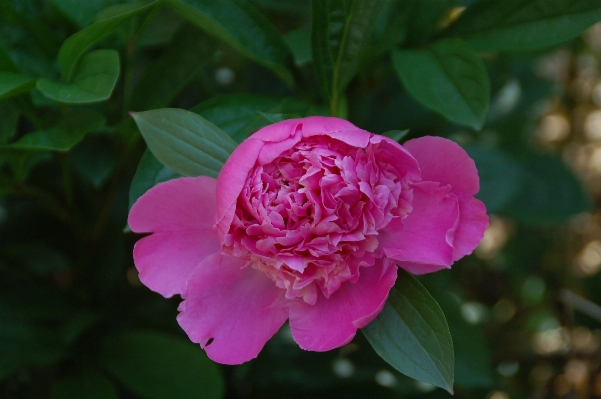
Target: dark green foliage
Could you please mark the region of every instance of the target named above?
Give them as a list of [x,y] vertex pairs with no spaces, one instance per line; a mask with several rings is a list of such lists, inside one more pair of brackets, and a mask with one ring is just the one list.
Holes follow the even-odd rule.
[[437,303],[423,286],[407,272],[401,269],[398,273],[397,281],[390,292],[388,300],[382,312],[363,331],[377,353],[399,371],[410,377],[441,387],[452,393],[454,377],[454,366],[453,343],[445,317]]

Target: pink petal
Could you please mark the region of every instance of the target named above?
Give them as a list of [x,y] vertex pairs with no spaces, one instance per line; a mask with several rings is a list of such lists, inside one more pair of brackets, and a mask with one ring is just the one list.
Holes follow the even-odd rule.
[[366,147],[372,134],[356,127],[348,121],[339,118],[314,116],[305,118],[285,120],[265,127],[256,132],[237,147],[227,160],[217,179],[217,196],[218,200],[215,221],[217,225],[217,233],[222,243],[234,217],[236,200],[245,184],[249,171],[258,163],[262,165],[271,162],[283,152],[293,147],[301,138],[299,129],[302,129],[302,137],[310,137],[316,135],[328,135],[351,145],[363,148]]
[[450,269],[452,267],[449,265],[442,265],[422,263],[402,262],[397,262],[397,265],[410,273],[417,275],[425,274],[434,272],[446,269]]
[[370,142],[374,144],[381,143],[378,152],[378,158],[385,160],[388,163],[393,166],[400,172],[405,174],[413,181],[421,180],[419,165],[417,161],[411,154],[411,153],[397,142],[387,137],[378,135],[374,135],[371,139]]
[[355,147],[364,148],[368,145],[369,141],[373,134],[357,127],[348,121],[339,118],[318,116],[313,116],[302,119],[302,127],[303,137],[310,137],[318,135],[326,135]]
[[186,281],[198,263],[208,256],[222,250],[214,230],[202,229],[193,231],[171,231],[156,233],[138,240],[134,249],[134,262],[139,273],[140,280],[145,286],[167,298],[177,294],[181,294],[186,288]]
[[423,181],[433,181],[438,182],[442,185],[452,184],[452,192],[460,198],[471,197],[479,191],[479,179],[477,170],[474,162],[460,146],[452,141],[444,138],[429,136],[410,140],[403,145],[417,160],[420,166]]
[[453,260],[457,260],[472,253],[483,237],[485,231],[489,223],[489,219],[487,215],[485,206],[480,200],[473,198],[466,198],[459,201],[459,208],[460,212],[459,223],[456,231],[453,245],[454,247]]
[[456,196],[450,192],[450,186],[440,186],[433,182],[421,182],[413,185],[413,210],[404,220],[395,219],[382,231],[378,238],[381,245],[384,249],[386,256],[397,261],[432,264],[444,266],[450,265],[453,261],[453,238],[459,215],[459,210]]
[[225,364],[238,364],[255,358],[265,344],[278,330],[288,318],[288,303],[284,298],[285,291],[277,287],[264,273],[246,265],[247,261],[224,254],[214,254],[203,261],[189,278],[187,290],[182,297],[186,300],[180,304],[177,320],[192,341],[200,344],[212,360]]
[[310,305],[302,301],[294,301],[290,307],[290,325],[293,337],[302,349],[314,351],[327,351],[341,346],[351,341],[355,335],[357,329],[365,326],[376,317],[383,307],[389,292],[396,279],[397,269],[392,263],[385,259],[381,259],[374,266],[361,268],[361,275],[356,283],[346,282],[327,299],[323,295],[319,295],[315,305]]
[[215,231],[212,227],[215,209],[215,180],[205,176],[196,178],[182,178],[169,181],[155,186],[138,199],[130,211],[128,222],[134,232],[154,232],[150,236],[139,239],[134,248],[134,260],[141,282],[152,290],[166,297],[181,293],[185,290],[186,280],[196,265],[206,257],[220,250],[220,245]]
[[275,142],[275,143],[284,141],[295,135],[298,125],[303,122],[306,118],[297,118],[295,119],[290,119],[278,122],[264,127],[255,132],[251,137],[255,139],[259,139],[265,143],[271,142]]
[[140,233],[167,231],[209,229],[213,227],[216,202],[216,179],[204,176],[198,177],[184,177],[161,183],[149,190],[136,201],[129,213],[128,223],[132,231]]
[[235,204],[240,193],[245,184],[249,172],[254,166],[257,158],[264,144],[263,141],[257,139],[251,136],[238,146],[230,156],[224,165],[217,179],[216,191],[217,195],[217,208],[214,220],[217,226],[217,233],[221,243],[229,229],[235,213]]

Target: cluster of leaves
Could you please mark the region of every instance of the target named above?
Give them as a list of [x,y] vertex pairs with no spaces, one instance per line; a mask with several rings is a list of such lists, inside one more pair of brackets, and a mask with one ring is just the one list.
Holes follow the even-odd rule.
[[[558,156],[536,154],[530,142],[535,104],[550,94],[550,86],[532,73],[533,51],[543,51],[571,40],[601,18],[601,6],[597,0],[371,0],[317,0],[309,1],[245,0],[0,0],[0,217],[0,396],[23,398],[114,398],[119,397],[170,398],[223,397],[250,397],[349,396],[390,397],[391,390],[374,384],[373,377],[378,370],[389,369],[398,381],[391,392],[397,395],[420,395],[417,386],[382,362],[411,377],[469,397],[494,385],[489,348],[483,332],[462,319],[456,297],[474,290],[455,270],[440,278],[423,279],[433,296],[414,277],[401,272],[383,313],[363,331],[373,350],[362,337],[338,353],[309,354],[291,345],[284,331],[277,335],[257,360],[236,368],[220,369],[182,335],[175,322],[175,305],[138,287],[130,255],[134,237],[123,232],[128,209],[139,196],[156,184],[183,175],[216,175],[236,145],[262,126],[291,117],[327,114],[346,118],[364,129],[400,140],[427,134],[449,136],[462,130],[481,175],[481,197],[489,210],[511,217],[529,229],[558,224],[591,206],[589,197]],[[331,373],[331,364],[342,359],[358,364],[351,382]],[[454,270],[478,268],[477,260],[469,259]]]

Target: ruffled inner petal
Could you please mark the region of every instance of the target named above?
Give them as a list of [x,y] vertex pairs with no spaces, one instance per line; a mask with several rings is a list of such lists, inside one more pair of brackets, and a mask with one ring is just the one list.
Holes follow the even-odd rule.
[[[397,154],[402,160],[392,164],[387,161],[397,149],[385,141],[358,148],[326,135],[307,137],[267,163],[258,162],[248,175],[247,181],[239,196],[234,220],[224,241],[232,254],[252,259],[254,267],[264,272],[273,279],[278,287],[285,289],[287,299],[301,297],[308,303],[315,303],[318,291],[328,299],[346,281],[357,281],[361,267],[369,267],[384,255],[379,248],[378,233],[394,220],[406,217],[411,210],[411,185],[418,175],[415,160],[404,150]],[[298,129],[306,130],[306,126],[299,124]]]

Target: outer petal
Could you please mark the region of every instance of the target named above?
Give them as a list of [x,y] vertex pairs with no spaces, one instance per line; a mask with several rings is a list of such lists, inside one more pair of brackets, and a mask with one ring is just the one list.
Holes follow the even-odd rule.
[[382,309],[397,275],[397,269],[388,259],[382,259],[374,266],[362,268],[360,277],[356,283],[346,282],[328,299],[319,294],[315,305],[310,305],[302,301],[294,301],[290,307],[290,325],[293,337],[302,349],[314,351],[327,351],[350,342],[355,335],[358,328],[362,328],[375,318]]
[[140,280],[148,287],[166,297],[182,293],[185,288],[186,280],[194,268],[202,259],[220,250],[220,245],[215,231],[212,227],[215,209],[215,180],[205,176],[194,178],[181,178],[162,183],[154,187],[137,200],[130,212],[128,222],[134,232],[153,232],[154,234],[139,240],[134,247],[134,261],[139,273]]
[[368,145],[369,141],[373,134],[357,127],[351,123],[343,119],[332,117],[314,116],[301,119],[303,125],[302,127],[303,137],[310,137],[318,135],[326,135],[355,147],[364,148]]
[[180,178],[161,183],[149,190],[137,200],[130,211],[128,218],[128,223],[133,232],[146,233],[162,231],[209,229],[213,227],[216,202],[216,180],[206,176],[188,177]]
[[460,216],[458,226],[455,234],[454,243],[453,260],[457,260],[472,253],[483,237],[485,231],[489,223],[489,219],[487,215],[485,206],[480,200],[473,198],[467,198],[459,201]]
[[433,182],[421,182],[413,185],[413,210],[406,218],[401,221],[397,219],[390,223],[380,234],[379,241],[387,257],[399,261],[431,264],[443,266],[449,266],[453,260],[453,238],[458,221],[459,213],[457,198],[450,190],[450,186],[440,186]]
[[263,273],[245,265],[247,261],[227,255],[214,254],[203,261],[196,269],[188,281],[188,287],[182,298],[186,300],[179,305],[180,313],[177,320],[192,341],[200,344],[210,358],[217,362],[227,364],[238,364],[255,358],[265,344],[278,330],[288,318],[288,303],[284,298],[284,290],[279,288]]
[[452,141],[444,138],[429,136],[410,140],[403,145],[418,160],[422,174],[423,181],[433,181],[438,182],[442,185],[452,184],[452,191],[460,198],[471,197],[479,191],[479,179],[477,170],[474,162],[460,146]]
[[251,136],[237,147],[227,160],[219,174],[216,187],[217,199],[217,207],[214,221],[217,226],[217,233],[221,242],[227,233],[234,216],[236,201],[246,181],[249,172],[254,165],[259,154],[264,144],[263,141],[256,139]]

